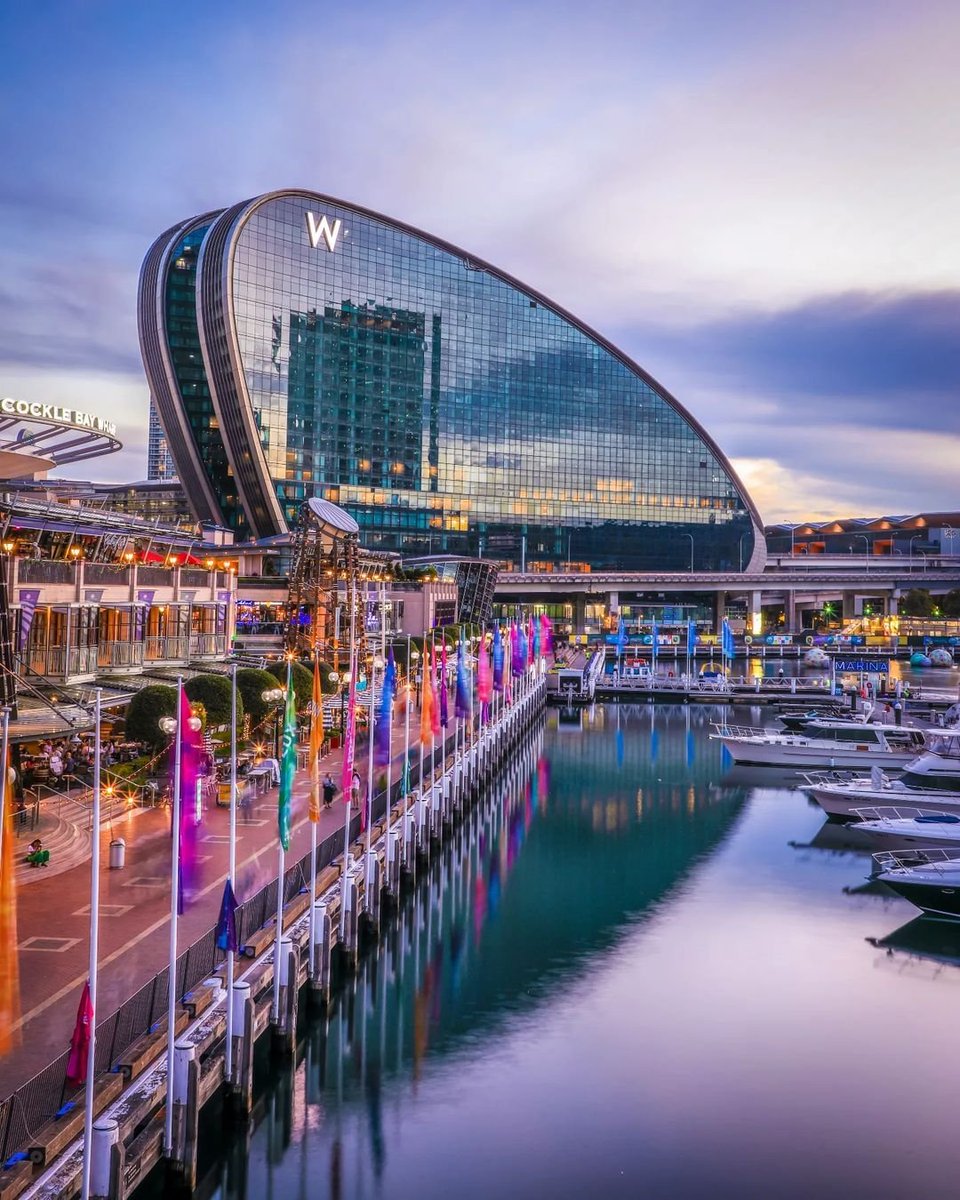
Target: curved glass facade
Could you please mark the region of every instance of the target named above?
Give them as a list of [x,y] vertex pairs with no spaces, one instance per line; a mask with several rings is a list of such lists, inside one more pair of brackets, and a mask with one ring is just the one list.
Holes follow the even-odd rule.
[[[460,251],[385,219],[306,192],[275,193],[227,211],[207,231],[198,270],[199,328],[214,414],[232,470],[224,477],[214,457],[206,460],[228,524],[239,525],[227,480],[237,479],[240,506],[255,537],[283,531],[305,499],[319,494],[345,507],[359,522],[365,544],[408,554],[478,554],[519,567],[562,569],[567,562],[623,570],[733,569],[749,564],[760,522],[734,475],[712,442],[664,391],[612,347],[540,296]],[[202,418],[203,387],[188,402],[192,424]]]

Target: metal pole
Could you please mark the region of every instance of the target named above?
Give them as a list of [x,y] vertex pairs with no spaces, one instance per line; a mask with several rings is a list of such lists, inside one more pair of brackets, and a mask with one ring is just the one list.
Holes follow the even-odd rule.
[[[311,785],[315,790],[313,802],[316,806],[317,820],[310,820],[311,834],[310,904],[309,913],[309,962],[310,966],[309,978],[314,979],[314,955],[316,924],[315,904],[316,900],[317,865],[317,853],[319,814],[321,795],[321,788],[319,763],[310,761]],[[322,686],[320,692],[320,712],[312,714],[312,721],[322,721]],[[318,670],[320,648],[319,643],[314,646],[315,660],[315,670]],[[313,727],[311,727],[311,743],[313,740],[312,735]]]
[[[88,1200],[90,1192],[92,1137],[94,1114],[94,1088],[97,1006],[97,986],[99,927],[100,816],[101,802],[101,688],[95,692],[95,745],[93,791],[93,826],[91,836],[91,883],[89,955],[89,989],[91,1013],[86,1070],[86,1078],[82,1180],[82,1200]],[[4,717],[4,744],[7,736],[6,711]],[[3,761],[6,776],[6,756],[4,752]]]
[[2,761],[2,770],[0,770],[0,866],[3,861],[3,843],[6,807],[8,799],[8,783],[7,760],[9,736],[9,729],[10,707],[4,706],[2,710],[2,734],[0,734],[0,761]]
[[[229,844],[228,879],[233,889],[236,871],[236,856],[237,750],[236,740],[237,702],[237,663],[231,665],[231,757],[229,811]],[[227,957],[227,999],[226,1018],[227,1022],[225,1056],[225,1077],[228,1083],[233,1083],[233,1047],[234,1025],[233,1002],[235,975],[235,960],[233,948],[228,948]]]
[[181,800],[182,702],[183,675],[177,677],[177,710],[174,749],[174,780],[172,804],[171,895],[171,912],[169,938],[167,1039],[167,1076],[163,1152],[165,1157],[171,1157],[173,1152],[173,1119],[174,1085],[173,1054],[176,1034],[177,944],[179,893],[179,861],[181,814]]
[[[278,886],[275,939],[272,1019],[274,1023],[279,1022],[280,1006],[281,969],[280,964],[283,923],[285,860],[285,852],[278,826]],[[291,685],[292,661],[288,655],[286,691],[289,692]],[[284,789],[284,772],[281,765],[280,780],[280,790]],[[289,986],[296,986],[292,982]]]
[[407,859],[407,843],[406,832],[407,828],[406,813],[407,799],[409,792],[409,760],[410,738],[410,712],[412,704],[411,679],[412,679],[411,637],[408,633],[407,639],[406,680],[405,723],[404,769],[402,777],[403,804],[402,808],[404,816],[401,821],[401,831],[404,859],[405,864]]
[[[393,699],[391,695],[390,709],[386,715],[388,724],[386,778],[386,808],[385,845],[389,854],[391,827],[392,771],[392,731]],[[384,678],[386,671],[386,641],[385,618],[386,592],[385,585],[381,580],[380,589],[381,640],[381,657],[384,663]]]

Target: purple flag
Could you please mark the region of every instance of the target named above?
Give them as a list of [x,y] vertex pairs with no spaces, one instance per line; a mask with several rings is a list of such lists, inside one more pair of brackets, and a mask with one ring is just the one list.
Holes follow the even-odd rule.
[[504,649],[500,626],[496,624],[494,630],[492,654],[493,666],[493,690],[499,693],[503,691],[504,659]]
[[390,646],[382,687],[380,714],[377,721],[375,735],[375,764],[379,767],[384,767],[390,762],[392,731],[392,708],[396,684],[396,669],[392,646]]
[[19,589],[19,595],[21,610],[21,618],[19,648],[22,652],[27,644],[34,615],[40,595],[40,589]]
[[441,651],[440,684],[439,690],[440,692],[440,721],[441,727],[446,728],[449,718],[447,676],[447,649],[446,642],[444,642]]
[[471,713],[471,692],[467,676],[463,647],[463,641],[458,644],[457,661],[455,704],[455,714],[458,719],[467,719]]

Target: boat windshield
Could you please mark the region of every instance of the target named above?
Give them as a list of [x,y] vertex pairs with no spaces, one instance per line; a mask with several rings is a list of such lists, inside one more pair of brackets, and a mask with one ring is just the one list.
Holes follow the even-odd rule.
[[960,760],[960,731],[955,730],[947,731],[938,731],[928,734],[929,749],[941,757]]

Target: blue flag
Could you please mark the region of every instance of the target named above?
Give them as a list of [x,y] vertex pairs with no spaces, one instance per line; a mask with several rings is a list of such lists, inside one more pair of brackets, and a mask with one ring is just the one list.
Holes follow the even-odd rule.
[[658,623],[654,614],[652,621],[652,657],[655,669],[658,653],[658,638],[659,640]]
[[697,644],[697,637],[696,628],[692,620],[688,618],[687,627],[687,653],[692,655]]
[[237,903],[229,877],[225,882],[221,906],[216,931],[216,948],[224,952],[232,951],[236,953],[238,949],[236,926],[236,913]]
[[503,641],[499,624],[495,624],[494,631],[492,653],[493,681],[493,690],[498,693],[503,691],[504,651]]
[[622,616],[618,619],[616,647],[618,657],[623,654],[627,641],[625,627]]
[[386,767],[390,761],[392,733],[392,712],[396,683],[396,669],[392,645],[388,651],[388,656],[382,686],[380,711],[376,725],[375,742],[375,764],[379,767]]
[[463,640],[458,644],[456,678],[455,703],[455,716],[459,719],[464,719],[469,717],[471,713],[471,690],[468,680],[463,649]]

